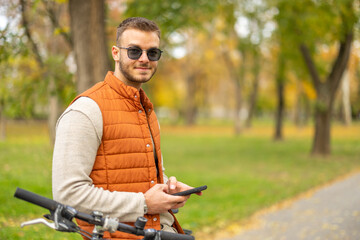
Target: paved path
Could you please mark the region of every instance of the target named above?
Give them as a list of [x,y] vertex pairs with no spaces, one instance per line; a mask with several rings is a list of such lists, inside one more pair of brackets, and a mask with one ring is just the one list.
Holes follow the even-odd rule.
[[316,191],[309,197],[302,198],[282,209],[264,214],[259,217],[259,223],[251,229],[245,230],[241,233],[231,238],[227,238],[227,240],[360,240],[360,173],[357,173],[320,189]]

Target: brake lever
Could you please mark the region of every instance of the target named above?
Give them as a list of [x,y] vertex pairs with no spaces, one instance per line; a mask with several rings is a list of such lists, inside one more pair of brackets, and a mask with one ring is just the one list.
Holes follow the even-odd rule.
[[55,223],[50,223],[45,220],[41,218],[37,218],[39,219],[36,219],[28,221],[21,223],[21,227],[23,228],[25,226],[39,224],[43,224],[50,228],[55,229],[56,231]]
[[79,227],[73,222],[71,220],[67,219],[62,216],[63,207],[64,206],[60,205],[56,208],[55,212],[51,211],[51,214],[48,214],[44,215],[44,217],[54,222],[50,223],[45,220],[41,218],[36,219],[25,222],[21,224],[21,228],[28,225],[43,224],[50,228],[51,228],[57,231],[66,232],[77,232],[79,231]]

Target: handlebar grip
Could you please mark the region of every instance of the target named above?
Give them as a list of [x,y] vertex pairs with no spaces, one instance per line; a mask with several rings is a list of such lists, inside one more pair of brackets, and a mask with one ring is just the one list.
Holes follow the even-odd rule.
[[55,211],[58,205],[62,205],[61,204],[53,200],[36,194],[26,190],[19,188],[17,188],[15,193],[14,196],[15,197],[26,201],[42,207],[47,209],[51,211]]
[[160,235],[161,237],[161,239],[166,240],[194,240],[196,239],[192,236],[191,235],[179,234],[169,232],[161,231]]

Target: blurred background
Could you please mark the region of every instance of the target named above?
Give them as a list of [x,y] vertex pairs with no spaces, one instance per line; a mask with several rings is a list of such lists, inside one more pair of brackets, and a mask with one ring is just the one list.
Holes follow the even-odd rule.
[[[360,167],[360,0],[293,0],[175,0],[171,1],[155,0],[103,0],[0,0],[0,165],[0,181],[7,188],[0,197],[5,204],[0,210],[0,235],[7,239],[26,239],[26,234],[16,226],[24,216],[34,216],[32,208],[18,207],[9,199],[18,184],[51,198],[51,155],[57,119],[74,97],[97,82],[102,81],[107,71],[113,71],[114,65],[111,56],[111,47],[116,44],[116,26],[127,17],[140,16],[154,20],[161,28],[161,48],[164,52],[153,80],[142,86],[153,102],[162,127],[162,142],[168,175],[179,175],[191,185],[208,185],[207,197],[194,201],[181,218],[185,225],[201,232],[212,232],[216,229],[224,229],[233,221],[241,221],[260,209],[300,193]],[[214,204],[225,214],[221,217],[214,209]],[[203,211],[197,210],[201,203]]]

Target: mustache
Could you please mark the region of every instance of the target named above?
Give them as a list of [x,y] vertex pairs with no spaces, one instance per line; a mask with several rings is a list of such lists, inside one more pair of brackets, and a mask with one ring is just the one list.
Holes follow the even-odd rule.
[[146,63],[141,63],[135,66],[136,67],[147,68],[151,68],[150,64]]

